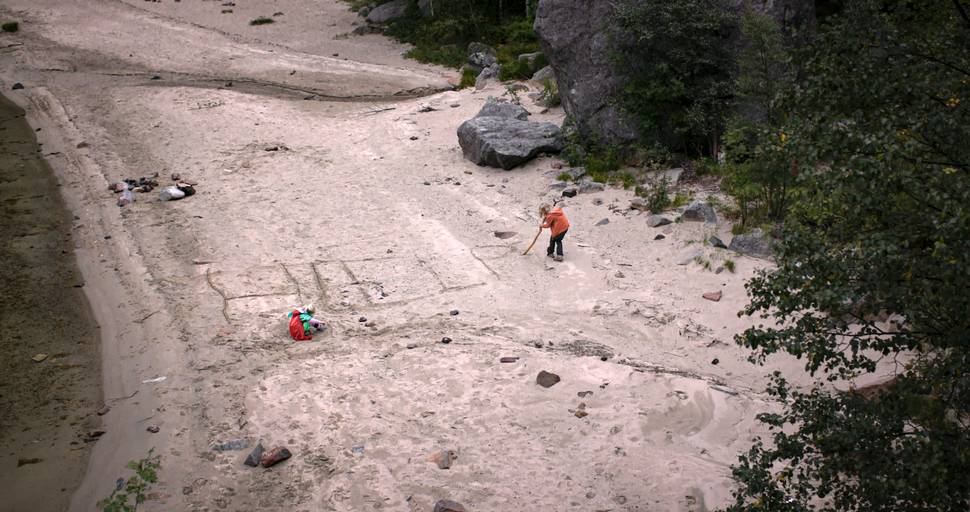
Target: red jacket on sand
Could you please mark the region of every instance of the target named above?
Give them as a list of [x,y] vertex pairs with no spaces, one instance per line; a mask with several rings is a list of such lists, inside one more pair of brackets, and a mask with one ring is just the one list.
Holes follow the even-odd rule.
[[551,237],[555,237],[564,232],[570,227],[569,223],[561,208],[557,207],[548,213],[542,226],[542,228],[551,228]]

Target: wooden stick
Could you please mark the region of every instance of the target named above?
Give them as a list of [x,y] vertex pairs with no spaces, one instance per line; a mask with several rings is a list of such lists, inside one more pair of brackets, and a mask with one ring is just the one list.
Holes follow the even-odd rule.
[[528,247],[523,254],[523,256],[527,255],[532,248],[535,244],[542,232],[542,228],[540,228],[536,236]]

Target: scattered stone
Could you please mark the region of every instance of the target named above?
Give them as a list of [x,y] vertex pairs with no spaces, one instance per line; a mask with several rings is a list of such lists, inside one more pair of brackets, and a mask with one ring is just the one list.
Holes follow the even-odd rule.
[[376,325],[377,324],[373,321],[369,321],[364,324],[366,328],[367,327],[375,327]]
[[[565,174],[569,175],[569,179],[575,181],[581,178],[586,175],[586,170],[582,167],[573,167],[562,170],[560,174]],[[561,169],[561,163],[557,163]],[[556,168],[555,165],[552,167]]]
[[495,63],[483,69],[476,78],[475,85],[476,90],[484,89],[490,81],[497,80],[500,75],[502,65]]
[[443,499],[436,502],[434,506],[433,512],[467,512],[464,506],[451,500]]
[[424,105],[419,108],[417,112],[420,113],[426,113],[438,110],[430,105]]
[[146,430],[151,433],[157,433],[161,430],[160,429],[159,427],[155,425],[150,425],[152,426],[147,427]]
[[610,220],[607,218],[603,218],[605,219],[602,219],[595,224],[595,226],[601,226],[609,224]]
[[583,398],[593,395],[593,391],[582,391],[577,393],[578,397]]
[[496,238],[503,239],[508,239],[513,237],[517,235],[517,233],[516,232],[506,231],[496,231],[492,233]]
[[410,0],[394,0],[390,2],[385,3],[373,8],[366,16],[366,21],[373,24],[383,24],[400,18],[405,17]]
[[362,454],[366,451],[364,446],[355,446],[351,448],[352,453],[355,454]]
[[726,249],[727,247],[721,239],[716,236],[711,236],[708,241],[714,247],[719,248]]
[[424,181],[423,183],[425,186],[429,186],[432,184],[428,181]]
[[578,193],[578,188],[576,187],[566,187],[562,192],[562,197],[575,197]]
[[716,365],[719,364],[719,360],[718,358],[714,358],[711,362],[712,365]]
[[244,449],[250,446],[249,440],[240,438],[241,439],[235,439],[227,442],[219,443],[213,445],[212,450],[217,452],[232,451],[236,451]]
[[94,430],[90,431],[85,435],[84,442],[88,443],[97,441],[100,437],[104,435],[106,432],[102,430]]
[[758,227],[748,233],[734,236],[729,245],[728,249],[741,254],[759,258],[770,258],[773,252],[771,239]]
[[24,85],[22,83],[16,82],[18,83],[14,83],[12,87],[12,90],[19,90],[24,89]]
[[556,374],[544,371],[539,372],[536,379],[536,383],[544,388],[548,388],[560,382],[561,378]]
[[177,181],[181,181],[181,175],[178,173],[173,173],[171,176],[172,181],[179,182]]
[[661,240],[665,239],[665,235],[661,234],[657,234],[654,238],[654,240]]
[[702,249],[696,248],[683,253],[677,261],[677,265],[687,265],[693,262],[697,258],[701,257],[703,253]]
[[367,318],[362,316],[358,319],[358,322],[363,323],[367,322]]
[[536,71],[532,76],[532,80],[541,84],[548,80],[555,81],[556,79],[554,72],[551,66],[546,66]]
[[457,458],[456,454],[450,450],[441,450],[429,456],[429,461],[435,463],[439,469],[449,469],[452,465],[453,461]]
[[412,136],[411,135],[410,140],[414,141],[419,140],[419,137],[415,136]]
[[507,357],[501,357],[500,359],[500,363],[514,363],[518,361],[520,357],[514,357],[511,356]]
[[626,277],[624,273],[622,271],[618,271],[613,275],[617,278],[624,278]]
[[638,210],[645,211],[649,210],[649,206],[647,200],[641,197],[635,197],[631,199],[629,208],[634,210]]
[[658,215],[651,215],[647,217],[646,222],[649,227],[659,227],[671,224],[671,220],[665,217]]
[[247,457],[244,462],[244,464],[251,467],[255,467],[259,466],[261,458],[265,450],[261,443],[257,443],[257,444]]
[[459,315],[459,311],[460,310],[454,309],[449,312],[449,313],[451,316],[455,316]]
[[77,149],[81,149],[89,147],[89,144],[85,141],[80,141],[76,146]]
[[584,410],[576,410],[574,414],[577,418],[582,418],[588,416],[588,413]]
[[110,406],[106,405],[105,405],[96,411],[97,416],[103,416],[110,412],[111,408]]
[[718,290],[719,291],[705,293],[701,296],[705,299],[710,301],[717,302],[721,300],[722,296],[722,291]]
[[444,344],[450,344],[452,341],[453,340],[449,337],[444,337],[441,339],[441,343]]
[[17,464],[17,468],[21,467],[25,465],[36,464],[42,462],[43,459],[39,458],[19,458]]
[[578,188],[580,193],[590,193],[601,192],[605,190],[605,184],[586,179],[579,183]]
[[477,113],[475,117],[497,117],[511,119],[516,119],[524,121],[531,115],[526,109],[518,105],[508,102],[500,101],[491,96],[486,101],[481,110]]
[[719,274],[723,272],[725,269],[725,267],[721,266],[720,266],[715,270],[715,274]]
[[681,220],[688,221],[711,223],[717,224],[717,217],[713,207],[708,204],[700,202],[694,202],[686,208],[681,216]]
[[292,455],[290,451],[285,447],[276,447],[264,453],[260,456],[260,464],[265,468],[270,467],[291,457]]
[[38,353],[31,358],[35,363],[39,363],[42,362],[48,358],[48,354],[44,353]]
[[561,191],[571,186],[568,182],[564,181],[553,181],[549,186],[549,190],[557,190]]

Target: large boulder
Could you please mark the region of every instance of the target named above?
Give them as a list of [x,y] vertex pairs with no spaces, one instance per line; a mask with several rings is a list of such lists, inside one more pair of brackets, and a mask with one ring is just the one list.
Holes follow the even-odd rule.
[[614,2],[598,0],[539,0],[534,27],[539,39],[541,50],[548,60],[557,80],[564,110],[575,122],[580,135],[616,143],[624,143],[636,140],[637,134],[634,123],[626,117],[611,98],[622,88],[621,79],[614,69],[611,40],[614,35],[612,19]]
[[760,229],[756,228],[745,234],[738,235],[734,236],[727,248],[741,254],[765,259],[770,258],[772,254],[772,239]]
[[717,224],[717,216],[715,210],[711,205],[701,202],[695,202],[687,206],[680,218],[683,221],[703,222],[713,224]]
[[487,99],[485,104],[475,117],[498,117],[522,120],[526,120],[531,114],[524,108],[518,105],[508,102],[496,100],[493,96]]
[[409,0],[393,0],[393,1],[377,6],[368,13],[366,19],[369,23],[378,24],[385,24],[405,16],[409,4]]
[[556,153],[562,150],[564,145],[560,129],[552,123],[536,123],[523,120],[529,113],[522,107],[489,99],[477,116],[461,124],[457,132],[460,145],[466,158],[479,165],[510,169],[532,159],[540,153]]
[[[624,34],[617,30],[613,17],[616,2],[601,0],[540,0],[537,8],[534,28],[538,36],[541,49],[548,60],[558,82],[564,110],[575,121],[578,132],[585,138],[593,138],[607,144],[625,144],[639,139],[636,124],[624,113],[615,100],[617,94],[625,84],[614,64],[618,41],[624,41]],[[784,27],[814,25],[814,0],[729,0],[736,9],[751,8],[771,16]]]

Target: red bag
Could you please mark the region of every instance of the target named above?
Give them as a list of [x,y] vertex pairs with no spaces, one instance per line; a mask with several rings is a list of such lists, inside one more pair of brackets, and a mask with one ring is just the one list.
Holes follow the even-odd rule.
[[294,310],[291,314],[289,325],[289,331],[292,338],[297,341],[303,341],[312,340],[312,335],[308,332],[304,331],[304,326],[300,319],[300,313],[298,310]]

